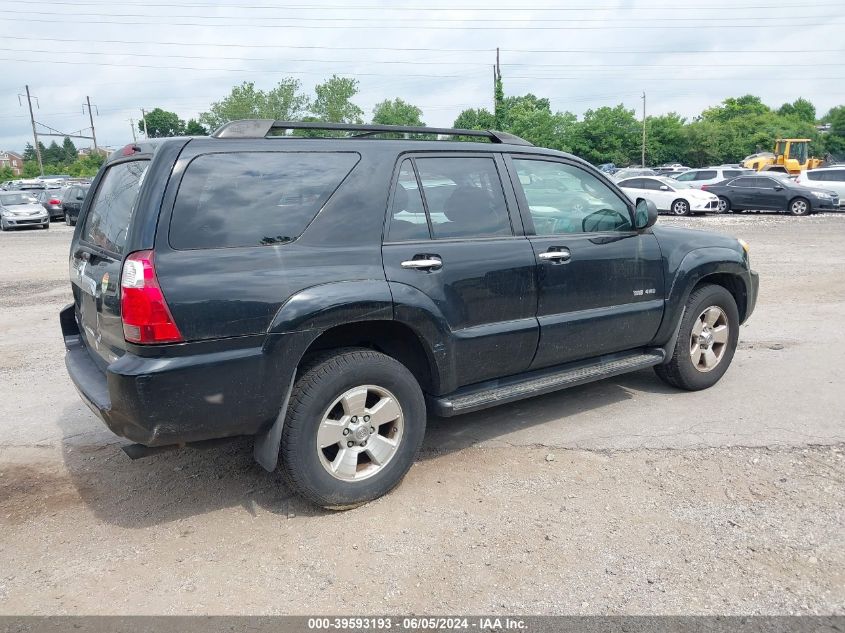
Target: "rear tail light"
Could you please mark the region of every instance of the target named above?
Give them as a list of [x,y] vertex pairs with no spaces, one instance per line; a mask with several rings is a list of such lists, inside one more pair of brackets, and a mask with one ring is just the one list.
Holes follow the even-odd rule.
[[121,278],[121,314],[125,340],[132,343],[146,344],[180,342],[184,340],[174,321],[157,280],[153,259],[153,251],[140,251],[128,255],[124,262]]
[[61,200],[54,198],[53,198],[49,200],[48,204],[55,205],[61,204]]
[[705,184],[703,185],[701,185],[701,190],[705,190],[706,191],[708,189],[709,185]]

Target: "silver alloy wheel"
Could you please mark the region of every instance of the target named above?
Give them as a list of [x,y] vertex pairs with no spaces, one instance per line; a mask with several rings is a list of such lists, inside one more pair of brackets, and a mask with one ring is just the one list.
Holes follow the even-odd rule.
[[694,323],[691,334],[690,343],[690,354],[693,366],[700,372],[705,373],[710,371],[717,367],[724,357],[729,341],[729,324],[727,316],[724,310],[717,306],[711,306],[702,311]]
[[321,464],[333,477],[345,481],[360,481],[374,475],[383,469],[395,455],[401,442],[404,428],[403,412],[396,397],[386,389],[373,385],[362,385],[348,390],[336,399],[325,411],[317,432],[316,448]]
[[688,202],[681,200],[677,200],[673,205],[672,210],[675,215],[687,215],[689,208]]
[[807,213],[808,206],[807,202],[802,199],[798,199],[792,202],[791,208],[791,212],[795,215],[803,215]]
[[728,206],[727,201],[723,198],[719,198],[718,201],[718,211],[719,213],[723,213],[727,212]]

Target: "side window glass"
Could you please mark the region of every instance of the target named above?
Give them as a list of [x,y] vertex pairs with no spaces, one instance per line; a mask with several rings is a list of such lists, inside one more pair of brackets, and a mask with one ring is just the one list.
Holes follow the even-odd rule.
[[837,171],[826,172],[826,181],[841,182],[845,181],[845,170],[835,170]]
[[676,180],[683,182],[686,181],[690,181],[698,179],[698,172],[687,172],[676,177]]
[[502,185],[494,159],[485,157],[438,157],[415,159],[423,189],[423,193],[429,211],[433,237],[437,239],[509,236],[512,232]]
[[392,201],[389,231],[387,241],[403,241],[422,240],[430,238],[428,225],[421,195],[411,161],[407,159],[402,163]]
[[573,233],[628,230],[632,228],[629,207],[615,192],[595,176],[584,170],[568,164],[538,160],[514,159],[513,163],[526,198],[536,235],[549,235]]
[[700,171],[696,176],[695,180],[708,180],[713,179],[717,177],[717,172],[712,170],[708,170],[706,171]]
[[649,178],[643,179],[644,184],[643,188],[649,190],[659,191],[663,183],[659,181]]

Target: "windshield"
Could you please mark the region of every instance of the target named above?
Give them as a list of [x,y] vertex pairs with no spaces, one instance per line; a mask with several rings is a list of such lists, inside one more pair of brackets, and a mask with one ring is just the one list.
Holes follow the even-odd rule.
[[661,177],[657,179],[662,183],[668,186],[677,190],[680,189],[693,189],[694,187],[690,184],[686,182],[680,181],[671,178]]
[[21,193],[8,193],[4,194],[0,194],[0,203],[4,206],[12,206],[29,204],[35,202],[35,199],[28,195]]

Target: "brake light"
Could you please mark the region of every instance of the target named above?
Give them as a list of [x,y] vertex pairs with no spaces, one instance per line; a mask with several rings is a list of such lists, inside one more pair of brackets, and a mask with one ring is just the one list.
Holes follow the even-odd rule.
[[129,342],[143,344],[180,342],[184,340],[174,321],[157,280],[153,259],[153,251],[140,251],[130,254],[124,261],[121,279],[121,315],[125,340]]
[[701,190],[707,190],[709,186],[710,185],[704,184],[702,185],[701,186]]
[[55,205],[61,204],[61,200],[54,198],[53,198],[49,200],[48,204]]

